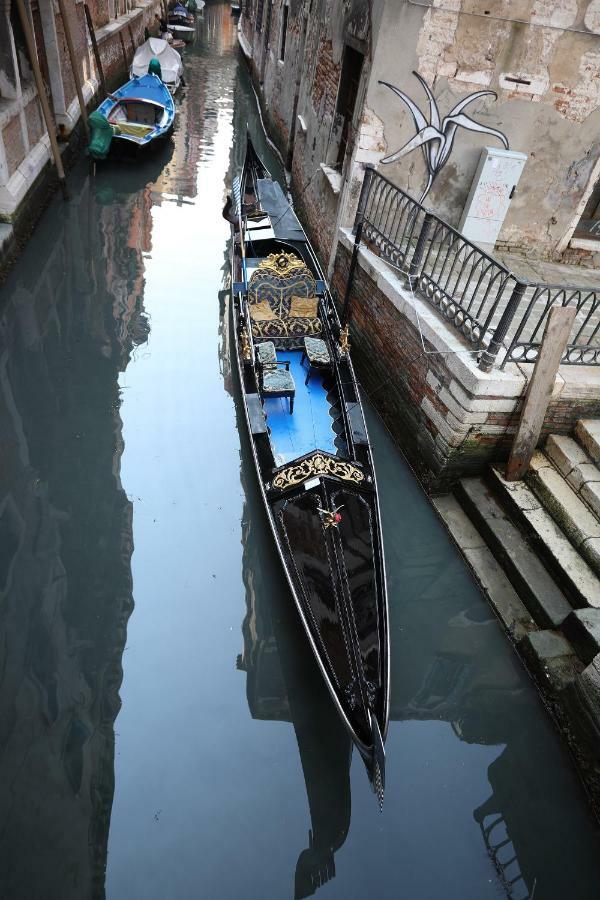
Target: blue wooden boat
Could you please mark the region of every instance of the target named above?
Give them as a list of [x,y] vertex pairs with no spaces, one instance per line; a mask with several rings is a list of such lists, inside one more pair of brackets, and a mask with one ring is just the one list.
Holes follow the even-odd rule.
[[141,77],[134,77],[108,97],[96,111],[112,126],[113,138],[144,146],[167,135],[172,130],[175,114],[175,107],[173,99],[167,87],[156,74],[146,74]]

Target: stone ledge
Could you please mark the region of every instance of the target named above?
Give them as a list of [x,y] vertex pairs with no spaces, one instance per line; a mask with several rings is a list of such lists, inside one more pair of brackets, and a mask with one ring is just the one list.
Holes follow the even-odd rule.
[[586,419],[582,419],[577,422],[575,430],[576,438],[595,463],[600,463],[600,420]]
[[321,162],[320,167],[331,189],[336,196],[340,194],[342,183],[342,176],[339,171]]
[[237,29],[238,41],[243,53],[247,60],[251,60],[253,56],[253,51],[251,46],[249,45],[243,32],[241,21],[238,24]]
[[[453,328],[428,304],[408,289],[387,263],[367,248],[361,245],[358,258],[359,265],[371,278],[378,288],[423,336],[424,340],[433,346],[434,351],[444,356],[445,364],[466,394],[479,397],[514,398],[515,403],[525,389],[526,379],[514,364],[508,364],[504,371],[493,369],[489,374],[480,370],[474,358],[478,351],[469,348]],[[354,238],[350,229],[341,228],[339,233],[341,245],[351,253],[353,248]]]
[[96,40],[99,46],[108,39],[116,34],[143,14],[143,12],[154,5],[154,0],[138,0],[136,8],[112,20],[104,26],[95,31]]

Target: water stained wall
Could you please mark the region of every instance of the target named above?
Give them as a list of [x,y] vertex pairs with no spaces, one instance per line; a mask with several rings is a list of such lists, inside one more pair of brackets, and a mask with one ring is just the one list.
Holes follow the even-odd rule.
[[[418,148],[389,163],[381,163],[409,142],[419,130],[407,106],[382,81],[402,90],[417,106],[427,123],[431,124],[428,98],[412,72],[417,72],[431,88],[438,108],[440,136],[431,145],[440,148],[452,129],[443,120],[457,104],[476,92],[488,91],[463,110],[479,124],[504,134],[512,150],[527,153],[528,159],[499,236],[499,245],[535,256],[590,262],[596,247],[568,246],[600,175],[600,6],[595,2],[524,0],[516,3],[505,0],[423,0],[352,2],[318,0],[290,5],[285,60],[278,59],[282,4],[267,4],[260,29],[250,2],[241,23],[270,130],[288,161],[296,201],[324,261],[330,261],[336,225],[349,223],[355,211],[365,164],[370,163],[418,198],[428,180],[425,153]],[[459,223],[483,146],[503,146],[497,137],[472,131],[458,125],[451,154],[436,176],[426,202],[453,226]],[[357,49],[364,59],[347,149],[342,161],[339,157],[342,62],[346,47]]]

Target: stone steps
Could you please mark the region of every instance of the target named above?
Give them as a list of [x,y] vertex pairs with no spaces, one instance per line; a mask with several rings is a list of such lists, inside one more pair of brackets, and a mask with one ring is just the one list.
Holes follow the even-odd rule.
[[492,467],[484,478],[462,478],[452,498],[436,498],[436,508],[465,556],[538,685],[581,764],[582,774],[600,808],[600,643],[600,421],[583,420],[577,423],[574,438],[554,435],[547,440],[544,450],[535,453],[525,481],[506,482],[503,466]]
[[575,435],[577,440],[587,453],[595,464],[600,464],[600,420],[588,420],[578,420],[575,430]]
[[511,517],[523,527],[536,551],[556,581],[575,608],[600,607],[600,580],[566,536],[538,498],[524,482],[506,482],[499,467],[492,467],[490,474],[490,483]]
[[[534,621],[534,629],[561,634],[584,667],[590,665],[600,651],[600,496],[600,469],[595,460],[600,458],[600,420],[583,420],[577,423],[575,438],[551,434],[544,449],[535,452],[525,481],[509,482],[504,479],[503,467],[493,466],[485,478],[463,478],[458,485],[455,498],[482,544],[462,547],[481,584],[484,580],[477,566],[498,569]],[[536,647],[534,655],[545,645],[545,639],[529,639],[532,629],[522,628],[521,633],[528,641],[529,652]],[[560,647],[563,656],[564,644],[548,639],[548,646]],[[497,584],[502,583],[498,571],[493,571]],[[449,530],[453,533],[453,522],[446,521]]]
[[457,492],[458,500],[489,548],[535,621],[546,628],[557,628],[574,609],[531,546],[524,532],[513,523],[483,478],[466,478],[461,480]]
[[[484,546],[461,547],[481,583],[485,582],[477,566],[494,570],[494,577],[499,584],[503,575],[534,621],[536,629],[560,633],[568,642],[582,665],[588,666],[600,651],[600,511],[593,486],[600,486],[600,469],[594,461],[600,454],[600,421],[584,420],[577,424],[576,438],[554,435],[550,436],[543,451],[535,451],[526,481],[506,482],[501,466],[492,467],[486,477],[461,479],[454,496]],[[529,639],[530,629],[522,629],[530,646],[538,646]]]
[[558,525],[596,574],[600,574],[600,520],[576,493],[567,481],[546,455],[540,451],[535,451],[526,478],[527,483]]
[[600,471],[582,447],[572,438],[562,435],[551,435],[546,442],[545,454],[551,461],[572,488],[596,516],[600,517]]

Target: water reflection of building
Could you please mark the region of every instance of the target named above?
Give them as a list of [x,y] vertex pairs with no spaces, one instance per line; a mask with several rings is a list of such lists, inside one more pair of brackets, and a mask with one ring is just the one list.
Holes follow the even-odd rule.
[[166,167],[157,181],[156,190],[165,194],[168,201],[170,193],[181,205],[186,199],[194,199],[197,194],[197,167],[205,154],[213,154],[221,102],[227,110],[231,88],[231,55],[237,42],[237,30],[227,2],[207,6],[196,16],[196,42],[202,45],[202,54],[184,52],[185,99],[177,100],[177,113],[174,134],[175,153],[172,164]]
[[128,619],[133,607],[130,561],[132,552],[132,506],[121,486],[119,469],[122,446],[118,380],[134,347],[148,332],[142,304],[143,274],[142,251],[149,249],[150,193],[121,196],[105,180],[85,181],[68,206],[43,219],[37,237],[4,287],[0,323],[0,799],[0,877],[3,895],[17,900],[103,898],[108,832],[114,787],[114,722],[120,706],[121,663]]
[[[237,662],[238,669],[246,672],[246,690],[249,709],[254,719],[290,721],[294,728],[305,782],[311,821],[306,848],[300,849],[294,879],[296,900],[311,896],[324,884],[335,876],[335,853],[343,846],[349,829],[351,812],[350,776],[351,742],[334,708],[312,655],[306,652],[304,636],[299,622],[287,603],[287,585],[281,572],[281,586],[271,583],[268,589],[263,580],[263,562],[274,552],[265,517],[261,514],[258,490],[253,479],[245,483],[247,500],[242,517],[243,575],[246,591],[246,615],[242,626],[244,649]],[[251,473],[249,458],[242,467],[242,482],[246,468]]]

